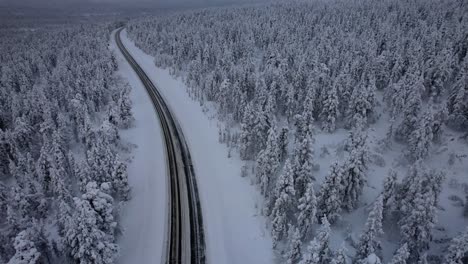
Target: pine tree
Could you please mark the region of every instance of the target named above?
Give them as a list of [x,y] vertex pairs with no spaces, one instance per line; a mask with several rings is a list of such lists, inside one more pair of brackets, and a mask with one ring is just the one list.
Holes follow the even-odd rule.
[[357,247],[357,251],[356,256],[357,261],[365,263],[365,259],[372,254],[379,256],[381,256],[381,247],[380,243],[377,239],[377,237],[383,234],[382,223],[383,218],[382,214],[383,210],[383,199],[380,195],[375,202],[366,222],[364,230],[360,237]]
[[389,263],[387,264],[406,264],[409,262],[407,262],[409,258],[410,255],[407,244],[405,242],[396,252]]
[[289,132],[289,128],[287,127],[283,127],[280,132],[278,138],[278,150],[279,148],[278,159],[281,163],[282,162],[286,159],[288,153],[288,149],[289,140],[288,136]]
[[432,111],[428,111],[428,112],[424,114],[417,127],[411,134],[409,140],[409,146],[411,157],[415,160],[422,159],[426,158],[429,152],[432,143],[434,139],[433,125],[434,121],[434,117]]
[[364,185],[367,181],[366,177],[368,157],[367,159],[367,148],[362,147],[352,150],[349,157],[343,166],[343,173],[341,178],[342,192],[342,206],[349,211],[357,207],[358,202],[363,190]]
[[317,216],[319,219],[325,216],[327,216],[330,222],[333,223],[338,220],[340,215],[342,202],[342,198],[341,194],[342,192],[341,179],[343,172],[340,166],[335,162],[331,167],[330,171],[323,184],[322,184],[321,188],[317,197]]
[[301,236],[302,238],[306,237],[310,234],[311,230],[316,218],[317,204],[316,198],[315,196],[314,187],[312,182],[310,182],[307,187],[303,197],[299,199],[297,222]]
[[294,137],[295,135],[294,142],[296,144],[298,144],[298,142],[302,142],[306,137],[312,137],[313,133],[313,129],[312,124],[307,121],[306,113],[304,113],[300,115],[299,114],[294,116],[294,124],[296,131],[295,129]]
[[287,160],[283,172],[278,179],[276,183],[274,199],[274,204],[271,215],[272,219],[272,229],[273,247],[276,247],[278,240],[279,242],[283,238],[287,231],[287,226],[291,212],[290,212],[292,207],[295,194],[292,168],[289,160]]
[[466,228],[464,232],[458,236],[452,239],[452,240],[445,256],[445,262],[443,263],[450,264],[461,264],[465,263],[468,259],[468,228]]
[[348,262],[346,254],[346,249],[343,244],[343,246],[336,252],[331,260],[330,264],[347,264]]
[[86,192],[82,196],[82,201],[88,201],[96,213],[96,224],[99,229],[106,232],[108,234],[113,235],[117,224],[114,218],[113,210],[113,206],[114,200],[109,194],[110,190],[110,184],[106,183],[102,183],[98,188],[97,182],[89,182],[86,186]]
[[326,96],[324,101],[322,110],[321,115],[322,125],[322,129],[327,132],[331,133],[335,131],[336,127],[336,123],[340,115],[339,108],[339,99],[336,84],[332,86],[331,85],[330,89],[326,92]]
[[299,263],[301,256],[301,233],[299,229],[297,228],[293,228],[290,224],[290,236],[288,240],[289,247],[288,251],[286,255],[286,264],[295,264]]
[[41,254],[36,247],[35,243],[33,242],[33,238],[30,230],[23,230],[17,234],[14,240],[15,255],[9,260],[8,264],[31,264],[40,263]]
[[457,77],[451,93],[447,102],[447,106],[449,114],[448,123],[454,128],[461,130],[468,128],[468,64],[468,59],[465,59],[462,63],[460,71]]
[[299,264],[326,264],[330,263],[331,257],[331,251],[329,247],[330,229],[330,224],[325,216],[321,219],[322,224],[321,227],[313,240],[308,247],[307,252],[302,260]]
[[292,157],[293,162],[292,164],[294,183],[297,197],[302,197],[307,187],[308,183],[315,179],[312,173],[313,161],[312,140],[311,136],[308,132],[302,139],[301,141],[296,141],[295,148]]
[[276,127],[273,125],[270,129],[267,141],[266,148],[259,153],[256,163],[256,174],[257,182],[260,183],[261,193],[266,197],[268,197],[270,192],[271,192],[272,186],[271,186],[274,181],[277,171],[280,165],[278,157],[279,155],[279,151],[277,143],[278,139],[276,132]]
[[421,91],[415,88],[407,87],[408,94],[405,100],[405,104],[403,110],[403,119],[400,125],[397,130],[397,139],[405,141],[409,139],[412,133],[416,128],[418,124],[419,116],[421,109],[422,102],[421,95]]
[[114,161],[116,159],[116,155],[114,151],[112,151],[110,143],[103,137],[99,131],[94,131],[88,138],[89,143],[89,147],[86,153],[86,159],[90,169],[89,171],[92,175],[92,179],[98,183],[108,182],[112,182],[112,179],[111,179]]
[[444,175],[433,171],[428,172],[418,161],[410,170],[409,174],[402,184],[403,188],[400,191],[398,201],[400,201],[399,209],[402,215],[399,222],[402,239],[407,245],[412,259],[417,259],[423,251],[428,249],[429,243],[432,239],[432,229],[436,223],[436,212],[438,199],[442,186]]
[[368,123],[373,121],[374,117],[374,109],[376,100],[375,97],[375,84],[368,80],[368,83],[362,83],[354,89],[350,99],[350,102],[346,113],[347,119],[347,127],[353,127],[361,118],[364,120],[364,124],[368,124]]
[[397,185],[397,174],[395,170],[390,169],[387,177],[384,181],[384,185],[382,193],[383,203],[384,208],[387,209],[390,205],[392,202],[391,198],[395,198]]
[[99,229],[98,224],[98,216],[92,205],[87,201],[76,198],[74,199],[75,207],[75,211],[72,216],[66,224],[65,231],[64,243],[69,250],[71,257],[80,263],[85,264],[113,264],[118,252],[118,247],[114,242],[112,236]]
[[246,106],[243,118],[241,124],[241,132],[239,140],[240,148],[240,157],[244,160],[250,160],[255,157],[255,150],[254,141],[255,139],[253,134],[255,123],[255,115],[253,107],[251,103]]
[[118,154],[114,162],[112,178],[113,182],[112,181],[112,186],[116,193],[124,200],[128,200],[130,197],[129,198],[130,192],[130,188],[128,182],[127,165],[123,162],[119,160]]

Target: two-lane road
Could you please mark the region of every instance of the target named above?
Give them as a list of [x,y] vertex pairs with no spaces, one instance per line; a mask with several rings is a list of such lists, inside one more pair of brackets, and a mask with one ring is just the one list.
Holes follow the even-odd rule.
[[195,175],[189,150],[182,131],[180,127],[163,98],[153,83],[127,50],[121,41],[120,34],[123,28],[120,28],[115,35],[116,42],[118,47],[128,62],[137,74],[145,87],[160,121],[163,132],[165,144],[170,189],[168,198],[169,202],[169,209],[167,238],[166,263],[174,264],[181,263],[187,263],[202,264],[206,263],[205,248],[205,244],[202,213],[199,198]]

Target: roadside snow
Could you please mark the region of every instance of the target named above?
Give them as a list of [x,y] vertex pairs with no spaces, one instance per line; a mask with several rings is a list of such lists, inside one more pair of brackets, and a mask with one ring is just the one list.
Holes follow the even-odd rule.
[[126,61],[116,46],[114,36],[115,30],[111,37],[111,47],[115,52],[119,69],[119,74],[129,82],[132,88],[131,97],[133,104],[133,112],[135,119],[135,127],[121,132],[122,139],[136,146],[132,152],[133,158],[128,167],[129,183],[132,189],[131,194],[131,199],[124,207],[121,212],[121,225],[124,232],[118,243],[121,247],[121,256],[118,262],[123,264],[132,263],[153,263],[162,260],[162,254],[164,249],[165,229],[167,218],[166,208],[167,194],[166,181],[167,177],[166,172],[165,157],[160,125],[150,100],[143,85],[136,74]]
[[[222,264],[227,263],[253,263],[257,264],[266,263],[273,263],[273,253],[271,247],[271,239],[264,226],[265,220],[258,216],[255,204],[258,199],[255,188],[249,184],[248,180],[240,177],[240,170],[242,163],[237,156],[227,158],[227,147],[218,142],[218,132],[217,121],[209,119],[198,103],[189,98],[185,86],[182,81],[175,79],[170,75],[168,70],[157,68],[154,64],[154,58],[146,54],[135,46],[128,38],[125,29],[122,33],[122,41],[129,51],[151,79],[158,87],[175,116],[179,121],[190,148],[192,155],[198,183],[203,214],[207,247],[207,257],[208,263]],[[148,263],[143,260],[139,263]],[[136,100],[134,105],[138,107]],[[122,250],[122,254],[128,253]]]

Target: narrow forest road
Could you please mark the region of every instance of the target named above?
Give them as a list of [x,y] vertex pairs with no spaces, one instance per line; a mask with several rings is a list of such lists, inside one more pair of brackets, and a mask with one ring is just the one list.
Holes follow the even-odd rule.
[[164,100],[153,83],[127,50],[120,39],[121,27],[114,36],[118,47],[130,65],[138,75],[142,83],[145,87],[160,121],[165,141],[166,157],[170,190],[168,200],[169,211],[167,230],[167,236],[166,263],[192,263],[199,264],[206,263],[205,248],[205,240],[201,207],[198,193],[198,189],[189,149],[181,129]]

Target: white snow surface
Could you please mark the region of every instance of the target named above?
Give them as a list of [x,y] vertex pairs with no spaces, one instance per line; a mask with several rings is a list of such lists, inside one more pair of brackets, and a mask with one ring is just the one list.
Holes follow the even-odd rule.
[[115,30],[111,37],[111,47],[115,52],[119,69],[119,74],[128,81],[132,88],[131,93],[131,99],[133,103],[133,112],[136,124],[130,129],[121,131],[121,136],[123,140],[137,146],[132,150],[133,158],[128,167],[129,181],[131,188],[131,199],[123,208],[121,212],[121,225],[123,229],[123,234],[118,241],[122,251],[118,262],[123,264],[132,263],[154,263],[161,262],[164,250],[165,228],[167,220],[166,208],[167,196],[167,178],[163,139],[159,121],[156,115],[151,101],[138,77],[117,48],[114,37]]
[[[189,146],[192,156],[200,195],[205,231],[207,262],[219,264],[228,263],[269,263],[274,263],[274,257],[271,245],[271,238],[265,226],[265,219],[259,215],[256,206],[259,200],[258,193],[248,180],[240,176],[242,162],[235,153],[228,159],[228,150],[226,146],[218,142],[218,120],[209,117],[199,103],[190,99],[183,82],[171,76],[168,70],[157,68],[154,64],[154,58],[137,48],[132,41],[128,39],[125,29],[122,33],[122,42],[160,91],[180,124]],[[166,218],[163,200],[166,194],[162,189],[165,185],[164,180],[165,175],[159,127],[153,123],[155,118],[148,99],[142,99],[146,95],[140,82],[127,64],[123,62],[119,52],[119,66],[123,76],[128,78],[133,90],[134,110],[137,126],[133,135],[128,135],[129,140],[140,146],[131,165],[129,177],[139,179],[130,179],[133,189],[133,198],[127,209],[123,214],[126,231],[121,241],[122,251],[121,263],[149,263],[148,259],[159,260],[162,251],[164,235],[161,231]],[[152,175],[137,175],[139,171],[136,167],[153,168]],[[138,187],[144,191],[154,188],[154,192],[140,194]],[[148,184],[143,187],[140,181]],[[146,141],[151,137],[154,142]],[[146,217],[152,218],[147,220],[140,219]],[[146,177],[157,177],[157,179],[150,179]],[[149,238],[153,235],[160,235],[157,237]],[[142,245],[143,241],[149,244]]]

